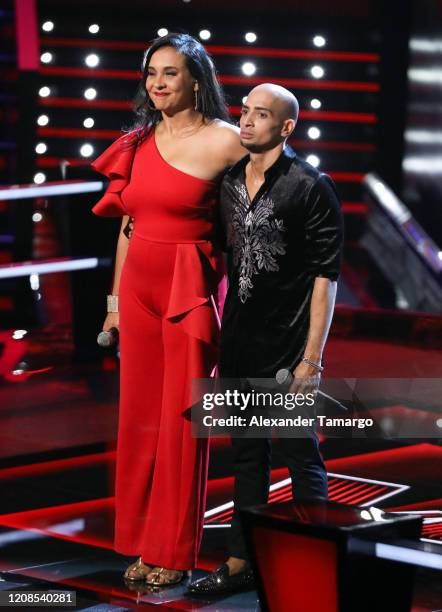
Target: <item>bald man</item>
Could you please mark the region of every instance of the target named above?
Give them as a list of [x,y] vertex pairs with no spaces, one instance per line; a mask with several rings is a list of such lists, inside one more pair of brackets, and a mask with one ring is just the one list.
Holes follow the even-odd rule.
[[[249,154],[232,167],[223,179],[220,197],[221,214],[226,236],[229,287],[223,314],[219,373],[225,379],[274,378],[279,369],[289,369],[295,378],[290,391],[296,391],[305,380],[317,387],[323,369],[322,356],[334,308],[342,239],[342,221],[339,202],[332,180],[298,157],[286,143],[297,123],[299,106],[295,96],[284,88],[271,83],[253,88],[242,107],[240,123],[240,139]],[[271,440],[270,435],[258,439],[248,437],[242,428],[232,434],[234,460],[234,511],[229,537],[230,557],[219,569],[189,586],[191,595],[219,595],[253,587],[253,575],[249,565],[238,512],[241,508],[267,502],[269,489]],[[327,477],[315,432],[303,438],[279,438],[279,443],[292,480],[294,500],[327,499]]]

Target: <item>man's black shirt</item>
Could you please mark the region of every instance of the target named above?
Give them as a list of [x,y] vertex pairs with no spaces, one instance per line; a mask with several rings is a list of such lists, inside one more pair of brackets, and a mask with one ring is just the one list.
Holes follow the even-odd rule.
[[223,314],[219,370],[222,377],[263,376],[274,377],[279,368],[294,368],[302,357],[308,333],[310,303],[315,277],[324,277],[336,280],[339,274],[342,240],[342,217],[338,198],[332,179],[298,157],[288,145],[278,159],[265,173],[265,182],[251,202],[245,184],[245,169],[250,157],[245,157],[229,170],[222,181],[220,197],[220,208],[227,258],[229,286]]

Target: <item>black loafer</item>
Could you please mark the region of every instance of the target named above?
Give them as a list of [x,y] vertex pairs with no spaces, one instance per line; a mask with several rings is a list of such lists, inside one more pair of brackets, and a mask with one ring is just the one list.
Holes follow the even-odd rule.
[[233,575],[229,575],[229,568],[227,564],[223,564],[217,570],[202,578],[190,584],[185,595],[194,596],[210,596],[225,595],[241,591],[252,590],[256,587],[252,570],[248,568],[240,572]]

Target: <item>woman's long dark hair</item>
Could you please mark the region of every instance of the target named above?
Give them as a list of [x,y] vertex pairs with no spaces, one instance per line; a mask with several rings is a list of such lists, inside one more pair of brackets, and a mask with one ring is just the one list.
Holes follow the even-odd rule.
[[200,42],[188,34],[172,33],[155,39],[145,54],[142,67],[143,72],[134,101],[134,108],[136,119],[132,129],[136,129],[141,136],[147,133],[162,120],[161,112],[153,109],[153,104],[148,95],[145,84],[148,74],[148,69],[151,57],[158,49],[169,46],[173,48],[185,57],[186,64],[192,77],[198,82],[198,104],[197,109],[208,120],[219,119],[231,122],[222,89],[218,81],[214,64],[212,60]]

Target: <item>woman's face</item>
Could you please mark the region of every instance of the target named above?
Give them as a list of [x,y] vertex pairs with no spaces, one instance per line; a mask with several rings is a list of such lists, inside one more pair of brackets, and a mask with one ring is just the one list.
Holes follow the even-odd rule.
[[146,81],[146,89],[152,102],[158,110],[168,113],[173,113],[188,108],[194,108],[194,98],[195,80],[191,75],[186,65],[185,56],[176,51],[173,47],[166,46],[161,48],[154,53],[150,59],[148,67],[148,73]]

